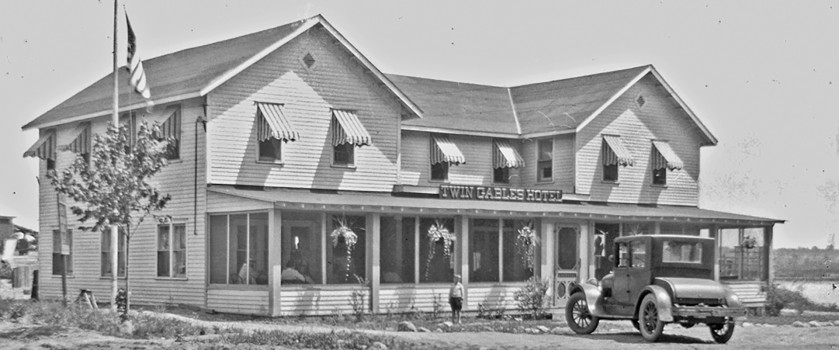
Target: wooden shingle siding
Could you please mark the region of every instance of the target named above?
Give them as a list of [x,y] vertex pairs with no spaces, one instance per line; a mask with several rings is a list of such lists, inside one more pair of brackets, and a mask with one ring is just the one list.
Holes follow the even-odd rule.
[[[679,108],[649,74],[632,87],[578,133],[576,143],[578,148],[576,158],[576,187],[578,193],[591,195],[591,202],[647,203],[698,206],[698,186],[701,134],[689,117]],[[619,184],[602,183],[601,148],[603,134],[619,135],[622,141],[632,154],[635,161],[634,166],[619,167]],[[668,141],[674,151],[684,163],[684,169],[667,172],[667,187],[652,186],[651,156],[653,139]],[[642,94],[646,102],[643,108],[639,108],[634,100]]]
[[537,181],[536,169],[537,165],[537,151],[538,139],[526,139],[521,142],[521,155],[525,159],[527,166],[521,170],[521,180],[522,186],[532,188],[559,189],[566,193],[574,193],[574,168],[575,162],[574,134],[564,134],[553,136],[553,181],[547,182],[541,182]]
[[[157,221],[150,217],[132,234],[129,256],[129,275],[133,302],[138,304],[172,302],[203,306],[205,302],[205,251],[204,216],[206,187],[204,183],[204,147],[198,147],[197,179],[198,183],[197,222],[193,216],[195,200],[193,183],[195,167],[196,118],[204,114],[201,100],[192,100],[181,103],[182,111],[180,159],[173,161],[151,181],[164,193],[170,194],[172,199],[158,215],[169,215],[178,223],[186,223],[187,277],[178,279],[157,278]],[[101,259],[101,232],[82,232],[74,228],[80,225],[68,210],[68,226],[73,228],[73,256],[74,275],[67,280],[68,295],[75,297],[82,288],[93,290],[101,303],[110,300],[110,278],[100,277]],[[61,277],[51,275],[52,257],[52,234],[43,234],[40,252],[40,292],[43,297],[50,298],[61,297]],[[39,205],[41,232],[51,232],[57,228],[56,194],[46,176],[45,162],[41,161],[40,175],[41,179]],[[152,112],[138,111],[138,120],[145,119],[163,121],[172,113],[165,106],[155,106]],[[58,152],[57,169],[61,171],[71,164],[76,154],[69,152]],[[93,133],[104,133],[110,120],[109,116],[95,119],[92,124]],[[74,124],[57,128],[59,145],[66,144]],[[204,143],[204,131],[198,123],[197,132],[199,145]],[[124,286],[125,280],[120,279],[120,286]]]
[[[398,120],[401,116],[401,107],[391,95],[322,29],[315,28],[277,50],[208,94],[209,121],[209,183],[218,184],[389,192],[396,181]],[[257,163],[256,123],[256,102],[283,103],[285,115],[300,135],[300,139],[282,144],[283,164]],[[332,167],[331,122],[331,109],[343,109],[355,111],[361,122],[372,137],[372,145],[355,148],[355,168]],[[315,60],[313,67],[307,69],[301,60],[308,52]]]
[[268,300],[269,294],[267,290],[215,289],[211,289],[207,291],[207,308],[219,312],[242,314],[265,315],[269,315]]
[[[499,184],[493,183],[493,138],[459,135],[447,135],[450,141],[454,143],[461,151],[466,159],[466,164],[453,165],[449,166],[449,179],[446,183],[462,185],[505,186],[520,186],[522,169],[510,169],[510,184]],[[402,130],[402,157],[401,184],[420,186],[437,186],[445,182],[437,181],[430,181],[430,138],[429,133]],[[521,152],[519,140],[512,140],[511,145]]]

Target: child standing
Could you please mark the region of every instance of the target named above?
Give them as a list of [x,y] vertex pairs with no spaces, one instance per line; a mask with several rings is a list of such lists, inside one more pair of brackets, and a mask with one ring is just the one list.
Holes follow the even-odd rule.
[[461,324],[461,312],[464,293],[465,295],[464,287],[461,282],[461,275],[454,275],[454,279],[453,284],[450,290],[449,297],[449,301],[452,311],[452,323]]

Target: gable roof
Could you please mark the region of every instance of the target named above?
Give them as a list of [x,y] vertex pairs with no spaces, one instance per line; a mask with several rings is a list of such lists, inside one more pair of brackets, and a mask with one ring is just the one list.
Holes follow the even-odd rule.
[[[145,72],[152,94],[152,99],[155,104],[163,104],[194,97],[203,96],[298,36],[317,25],[321,25],[332,35],[380,80],[400,101],[404,107],[415,115],[421,117],[421,110],[400,91],[374,66],[321,16],[317,15],[311,18],[250,34],[197,47],[187,49],[143,61]],[[25,125],[23,129],[52,126],[99,116],[109,113],[112,107],[113,81],[113,71],[94,83]],[[146,102],[129,87],[127,70],[121,66],[119,73],[119,101],[120,111],[144,107]]]
[[637,67],[570,78],[511,87],[502,87],[393,75],[388,75],[392,81],[425,111],[423,119],[403,122],[403,129],[419,131],[445,132],[516,138],[531,138],[557,134],[578,132],[636,83],[649,74],[653,75],[692,120],[705,138],[707,144],[716,144],[717,140],[676,94],[651,64]]

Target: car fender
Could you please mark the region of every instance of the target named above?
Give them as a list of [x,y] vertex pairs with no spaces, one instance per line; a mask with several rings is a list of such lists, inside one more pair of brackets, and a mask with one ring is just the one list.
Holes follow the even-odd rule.
[[574,283],[570,289],[571,293],[568,295],[572,295],[575,293],[580,292],[584,293],[589,311],[593,316],[602,317],[606,315],[602,307],[602,292],[598,286],[585,283]]
[[653,285],[648,285],[641,294],[636,304],[636,315],[638,315],[643,299],[649,294],[654,295],[660,321],[671,322],[674,320],[672,313],[672,300],[667,290],[661,286]]
[[744,307],[741,301],[737,295],[731,289],[726,286],[724,286],[725,294],[726,305],[730,308],[740,308]]

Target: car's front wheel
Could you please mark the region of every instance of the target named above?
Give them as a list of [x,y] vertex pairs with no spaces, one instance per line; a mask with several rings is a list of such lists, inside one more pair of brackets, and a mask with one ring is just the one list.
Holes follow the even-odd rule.
[[661,335],[664,327],[664,322],[660,319],[654,295],[650,294],[643,299],[639,312],[638,319],[640,331],[644,339],[650,342],[656,342]]
[[590,334],[596,329],[599,323],[599,319],[590,313],[584,293],[579,292],[573,294],[569,299],[567,303],[565,312],[566,320],[570,328],[577,334]]
[[735,323],[732,317],[727,317],[724,323],[720,324],[710,324],[709,326],[713,339],[718,343],[725,343],[730,340],[733,334],[735,326]]

